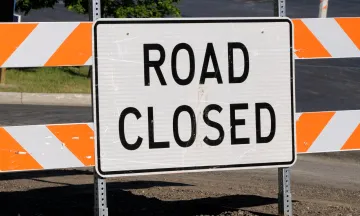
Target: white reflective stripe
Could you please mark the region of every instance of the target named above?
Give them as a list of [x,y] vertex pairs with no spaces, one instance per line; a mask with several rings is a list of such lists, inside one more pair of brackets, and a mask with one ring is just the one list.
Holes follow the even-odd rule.
[[94,131],[94,123],[88,123],[87,125]]
[[308,152],[324,152],[339,151],[341,148],[349,138],[353,132],[359,124],[360,120],[360,111],[339,111],[335,113],[335,114],[316,140],[314,141],[313,145],[309,148]]
[[90,57],[84,65],[88,65],[91,66],[93,64],[92,59],[92,57]]
[[297,122],[300,117],[302,113],[295,113],[295,122]]
[[44,169],[66,168],[75,167],[82,167],[85,165],[66,148],[66,144],[61,143],[47,128],[46,126],[43,125],[39,126],[30,126],[10,127],[6,127],[7,132],[38,162]]
[[[94,123],[89,123],[87,124],[92,130],[93,132],[94,130]],[[93,139],[94,139],[94,135],[90,138]]]
[[33,31],[16,50],[3,65],[3,67],[16,67],[22,65],[32,65],[37,66],[44,65],[56,51],[64,41],[79,24],[79,22],[73,22],[61,23],[54,25],[54,23],[48,23],[44,22],[39,24]]
[[360,57],[360,51],[336,21],[337,20],[330,18],[325,19],[304,19],[302,20],[304,23],[321,43],[325,48],[331,55],[333,57]]

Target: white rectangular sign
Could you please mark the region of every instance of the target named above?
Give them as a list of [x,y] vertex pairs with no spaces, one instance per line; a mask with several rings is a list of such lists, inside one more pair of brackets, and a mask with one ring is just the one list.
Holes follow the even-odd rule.
[[284,18],[187,18],[169,19],[98,19],[93,26],[93,52],[94,59],[93,96],[95,130],[96,168],[99,175],[105,177],[167,173],[292,166],[296,159],[294,110],[295,106],[294,87],[293,31],[291,19]]

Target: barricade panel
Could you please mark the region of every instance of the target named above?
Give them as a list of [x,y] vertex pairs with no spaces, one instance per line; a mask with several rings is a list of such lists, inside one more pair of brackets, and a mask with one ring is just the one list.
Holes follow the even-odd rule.
[[[91,35],[92,29],[92,22],[40,22],[38,23],[19,23],[15,24],[9,23],[4,23],[0,24],[0,32],[10,32],[13,34],[4,34],[4,36],[0,36],[0,43],[1,47],[6,47],[6,52],[1,52],[0,57],[0,66],[8,68],[17,67],[30,67],[65,66],[74,66],[91,65],[92,63],[91,59],[92,51],[91,45],[92,41]],[[6,29],[11,29],[11,31],[6,31]]]
[[[4,23],[0,24],[0,32],[12,32],[12,34],[4,34],[0,36],[0,45],[3,50],[0,54],[0,67],[42,67],[65,66],[84,66],[92,64],[92,53],[91,42],[92,22],[40,22],[38,23]],[[351,26],[359,26],[360,21],[360,17],[348,18],[314,18],[292,19],[294,24],[295,54],[295,59],[339,58],[345,58],[360,57],[360,30]],[[6,30],[12,27],[12,31]]]
[[[80,124],[65,124],[35,125],[0,127],[0,155],[5,156],[0,162],[0,172],[22,171],[31,170],[54,169],[85,167],[94,166],[94,142],[93,123],[82,123]],[[349,111],[319,112],[313,112],[297,113],[295,117],[297,122],[297,153],[311,153],[341,151],[356,150],[360,150],[360,110],[351,110]]]

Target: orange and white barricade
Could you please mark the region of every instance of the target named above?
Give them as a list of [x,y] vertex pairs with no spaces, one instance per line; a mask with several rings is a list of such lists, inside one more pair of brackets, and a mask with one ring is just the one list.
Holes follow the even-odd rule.
[[[92,123],[79,124],[35,125],[0,127],[0,172],[35,170],[80,167],[94,166],[94,147]],[[82,66],[91,65],[92,61],[91,36],[92,22],[67,22],[51,23],[8,23],[0,24],[0,31],[13,33],[0,35],[0,47],[4,47],[0,55],[0,67],[42,67],[65,66]],[[360,26],[360,17],[353,18],[332,18],[320,19],[316,18],[294,19],[295,60],[307,59],[344,58],[360,57],[360,31],[352,26]],[[360,110],[302,113],[296,113],[297,127],[297,153],[305,153],[329,152],[360,149]],[[36,55],[32,54],[36,51]]]
[[[43,67],[66,66],[84,66],[92,64],[92,50],[91,46],[92,40],[91,36],[92,26],[92,22],[44,22],[40,23],[8,23],[0,24],[0,32],[11,32],[11,34],[4,34],[0,35],[0,46],[3,50],[0,54],[0,67]],[[295,59],[345,58],[360,57],[360,30],[353,26],[360,26],[360,17],[348,18],[329,18],[323,19],[315,18],[293,19],[295,39]]]

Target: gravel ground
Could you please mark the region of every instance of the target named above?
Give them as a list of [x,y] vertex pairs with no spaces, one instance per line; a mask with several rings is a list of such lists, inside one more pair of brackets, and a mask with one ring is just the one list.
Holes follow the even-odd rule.
[[[236,171],[195,173],[118,178],[112,178],[107,180],[109,215],[248,215],[277,215],[277,169],[265,169],[263,170],[246,170]],[[74,169],[39,172],[4,174],[0,176],[0,216],[53,216],[92,215],[94,202],[93,197],[93,180],[92,169]],[[293,215],[315,216],[319,215],[334,216],[353,216],[360,215],[360,166],[357,160],[338,157],[334,160],[330,156],[314,155],[302,155],[292,170],[292,183]]]

